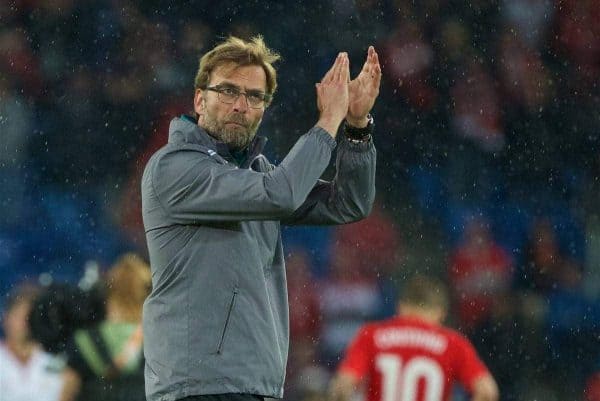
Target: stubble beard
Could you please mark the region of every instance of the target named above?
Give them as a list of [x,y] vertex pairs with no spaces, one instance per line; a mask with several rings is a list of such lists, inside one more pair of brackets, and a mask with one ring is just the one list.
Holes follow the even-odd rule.
[[[246,148],[254,138],[259,124],[259,120],[252,124],[241,114],[233,113],[225,120],[221,121],[210,113],[206,112],[202,126],[209,134],[218,140],[226,144],[232,149],[239,150]],[[226,122],[234,122],[242,125],[232,125],[232,128],[227,127]]]

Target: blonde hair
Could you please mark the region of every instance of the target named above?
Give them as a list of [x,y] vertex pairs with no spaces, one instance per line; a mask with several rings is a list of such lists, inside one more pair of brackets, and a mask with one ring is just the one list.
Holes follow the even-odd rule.
[[280,59],[280,55],[267,47],[261,35],[258,35],[246,41],[237,37],[231,36],[201,57],[198,70],[195,79],[195,89],[206,89],[210,80],[210,75],[213,70],[219,66],[231,63],[240,66],[256,65],[262,67],[266,75],[267,86],[266,92],[270,99],[275,92],[277,87],[277,78],[275,69],[272,64]]
[[150,292],[151,286],[151,274],[149,266],[140,256],[132,253],[127,253],[120,258],[111,268],[108,272],[106,282],[107,300],[117,307],[126,321],[139,322],[141,319],[143,302]]

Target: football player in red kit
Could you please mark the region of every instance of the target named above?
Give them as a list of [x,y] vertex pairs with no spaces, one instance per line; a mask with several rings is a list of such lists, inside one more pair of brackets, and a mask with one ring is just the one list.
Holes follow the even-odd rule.
[[471,396],[471,401],[497,401],[499,396],[497,384],[469,341],[457,332],[441,325],[448,308],[448,296],[445,288],[438,280],[417,276],[410,280],[401,293],[397,316],[387,320],[364,325],[353,340],[331,383],[330,390],[330,401],[347,401],[364,384],[365,401],[448,401],[454,384],[459,382]]

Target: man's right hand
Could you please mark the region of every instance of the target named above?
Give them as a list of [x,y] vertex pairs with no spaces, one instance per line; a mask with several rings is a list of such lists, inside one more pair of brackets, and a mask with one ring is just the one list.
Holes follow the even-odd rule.
[[317,98],[317,105],[320,113],[320,117],[317,125],[326,130],[335,139],[339,126],[347,114],[349,101],[348,90],[348,84],[350,75],[349,70],[349,60],[346,52],[339,53],[333,65],[320,82],[316,84]]

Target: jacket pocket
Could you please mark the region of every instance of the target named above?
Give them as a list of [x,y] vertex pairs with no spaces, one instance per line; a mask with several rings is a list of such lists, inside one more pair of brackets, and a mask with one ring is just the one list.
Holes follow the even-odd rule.
[[221,354],[223,346],[230,322],[235,304],[238,292],[238,288],[235,288],[231,296],[226,315],[226,317],[221,333],[217,347],[216,352],[217,354]]

